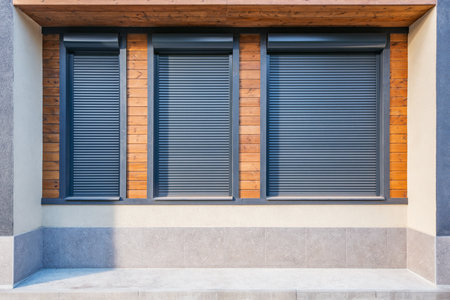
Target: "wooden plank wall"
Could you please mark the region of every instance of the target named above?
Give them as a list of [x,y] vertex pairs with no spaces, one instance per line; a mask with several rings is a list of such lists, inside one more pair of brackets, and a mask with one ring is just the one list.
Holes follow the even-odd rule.
[[240,34],[240,125],[239,129],[240,139],[240,198],[260,198],[260,36],[257,34]]
[[391,34],[390,44],[391,54],[390,68],[391,70],[390,91],[391,95],[390,100],[390,196],[393,198],[407,198],[407,81],[408,71],[407,34]]
[[127,124],[127,189],[127,198],[147,198],[147,98],[147,34],[128,34],[127,39]]
[[42,198],[59,198],[59,35],[55,34],[53,35],[44,35],[43,38],[43,166]]
[[[260,198],[260,39],[258,34],[241,34],[240,39],[240,159],[240,198]],[[127,152],[127,198],[147,198],[147,36],[143,34],[129,34],[127,38],[127,101],[128,105]],[[402,198],[407,197],[407,111],[407,34],[391,34],[391,55],[390,162],[390,172],[391,198]],[[59,198],[59,50],[59,35],[44,35],[43,44],[43,198]]]

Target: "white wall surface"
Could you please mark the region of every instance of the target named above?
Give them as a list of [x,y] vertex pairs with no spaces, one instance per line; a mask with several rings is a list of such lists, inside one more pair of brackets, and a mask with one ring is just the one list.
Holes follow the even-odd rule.
[[15,8],[14,15],[14,235],[19,234],[33,230],[41,226],[42,209],[40,204],[42,192],[42,42],[41,27],[20,11]]
[[125,205],[107,206],[103,205],[91,206],[74,205],[66,206],[49,205],[43,207],[43,226],[52,227],[406,227],[406,205],[265,205],[237,206],[225,205],[221,206],[207,205],[157,205],[143,206]]
[[409,200],[408,211],[408,227],[432,235],[436,235],[436,28],[436,7],[411,26],[408,38],[408,196]]

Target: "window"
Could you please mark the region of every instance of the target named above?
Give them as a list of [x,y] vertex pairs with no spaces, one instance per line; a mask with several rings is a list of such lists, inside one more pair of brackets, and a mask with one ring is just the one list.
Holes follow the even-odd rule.
[[237,165],[233,163],[237,156],[236,148],[237,140],[233,136],[233,123],[238,121],[232,111],[237,111],[237,105],[233,103],[233,81],[233,50],[233,35],[186,35],[156,34],[151,37],[154,51],[154,104],[153,119],[153,183],[153,188],[150,192],[155,199],[168,200],[233,200],[235,186],[233,173],[237,171]]
[[119,38],[117,34],[95,35],[80,35],[68,34],[63,37],[66,50],[66,62],[67,94],[65,112],[66,122],[65,151],[66,159],[65,170],[67,186],[64,194],[68,200],[117,200],[124,195],[124,189],[121,185],[121,179],[125,170],[124,162],[125,144],[121,134],[125,124],[122,90],[121,86],[124,80],[121,76],[122,66],[119,43]]
[[382,178],[385,152],[382,148],[383,116],[382,98],[380,92],[382,86],[380,54],[386,43],[384,35],[275,35],[269,35],[268,44],[267,67],[266,139],[265,188],[264,194],[270,199],[300,199],[343,198],[366,197],[376,199],[384,195]]

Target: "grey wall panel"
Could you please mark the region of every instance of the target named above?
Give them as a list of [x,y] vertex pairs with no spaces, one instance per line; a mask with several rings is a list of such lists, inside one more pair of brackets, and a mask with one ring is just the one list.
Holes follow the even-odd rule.
[[155,196],[164,197],[178,197],[182,196],[195,197],[210,197],[231,196],[232,180],[232,157],[231,78],[231,55],[158,55],[156,64],[155,119]]
[[2,0],[0,3],[0,38],[1,42],[0,53],[0,163],[0,236],[13,234],[13,186],[14,182],[13,147],[13,82],[14,78],[13,61],[13,9],[12,0]]
[[16,283],[20,281],[42,268],[43,264],[43,231],[42,227],[37,229],[14,237],[14,282]]
[[437,212],[437,236],[450,236],[450,116],[450,57],[450,1],[439,0],[437,7],[437,59],[436,63],[437,69],[436,80],[437,86],[436,94],[437,108],[437,121],[436,160],[436,190]]
[[378,166],[377,146],[379,137],[377,112],[378,108],[378,88],[377,55],[372,53],[364,54],[336,54],[327,53],[323,54],[283,54],[269,56],[267,123],[267,196],[274,196],[344,196],[376,196],[378,192]]
[[231,268],[235,267],[246,268],[258,267],[277,268],[406,268],[406,230],[402,228],[337,228],[237,227],[143,228],[63,228],[44,228],[44,268],[109,268],[113,267],[126,268],[212,268]]
[[120,184],[120,88],[119,55],[74,55],[72,64],[73,96],[71,106],[71,169],[72,180],[71,189],[71,196],[119,196]]

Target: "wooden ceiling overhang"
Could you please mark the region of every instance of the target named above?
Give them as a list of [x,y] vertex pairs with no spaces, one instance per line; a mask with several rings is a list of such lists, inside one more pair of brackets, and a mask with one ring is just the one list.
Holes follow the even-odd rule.
[[113,27],[229,27],[340,27],[407,27],[423,15],[436,4],[436,0],[14,0],[13,4],[43,27],[84,27],[88,26]]

